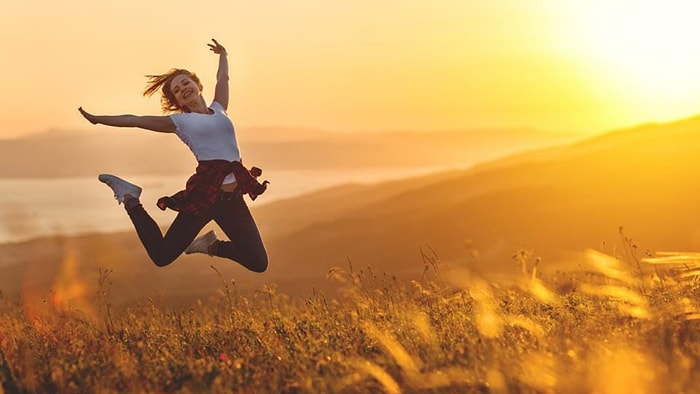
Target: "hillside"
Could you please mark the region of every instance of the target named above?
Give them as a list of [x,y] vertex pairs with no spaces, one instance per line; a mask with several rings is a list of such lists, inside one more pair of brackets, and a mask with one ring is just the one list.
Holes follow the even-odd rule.
[[[115,268],[115,282],[130,290],[126,296],[154,293],[186,296],[183,286],[193,293],[209,291],[221,283],[209,266],[214,263],[227,278],[235,278],[237,286],[252,287],[271,282],[278,283],[281,291],[291,293],[300,289],[333,287],[324,277],[332,266],[348,267],[348,260],[356,270],[372,266],[375,273],[418,276],[425,266],[419,250],[434,250],[445,265],[452,266],[467,263],[487,276],[517,272],[513,254],[524,247],[543,259],[540,266],[545,272],[566,268],[574,254],[591,247],[613,255],[623,253],[627,244],[619,232],[621,226],[638,256],[658,250],[692,251],[700,248],[700,207],[698,203],[700,162],[695,151],[700,144],[700,117],[667,124],[653,124],[615,132],[567,146],[521,154],[470,169],[374,185],[349,185],[255,207],[254,212],[269,251],[272,266],[264,275],[250,274],[234,264],[205,256],[187,256],[163,270],[151,266],[134,233],[87,236],[67,239],[41,240],[0,247],[0,254],[14,267],[0,281],[0,289],[14,289],[22,277],[40,287],[40,275],[27,275],[28,269],[38,272],[58,271],[69,255],[94,277],[98,266]],[[45,257],[32,259],[39,250]]]
[[[474,265],[481,271],[494,273],[512,270],[512,254],[521,248],[531,249],[543,259],[543,268],[556,269],[566,263],[572,254],[588,247],[621,253],[624,245],[619,229],[637,245],[639,254],[656,250],[692,250],[700,248],[700,207],[698,203],[700,163],[695,150],[700,144],[700,117],[667,124],[651,125],[615,132],[570,146],[525,154],[481,166],[469,171],[431,183],[425,179],[355,191],[375,197],[383,189],[382,198],[365,201],[332,216],[315,215],[315,207],[328,205],[322,196],[305,198],[306,208],[294,207],[295,216],[307,219],[293,232],[268,239],[278,267],[282,270],[294,265],[293,275],[308,275],[334,265],[343,265],[349,256],[358,265],[368,265],[391,272],[420,270],[423,266],[418,247],[429,244],[445,262],[463,262],[470,259],[464,243],[468,240],[480,253]],[[285,217],[279,212],[268,217],[268,213],[281,204],[273,204],[258,211],[261,228],[275,228],[276,218]],[[339,198],[336,203],[342,207],[349,198]],[[386,193],[387,187],[396,193]]]

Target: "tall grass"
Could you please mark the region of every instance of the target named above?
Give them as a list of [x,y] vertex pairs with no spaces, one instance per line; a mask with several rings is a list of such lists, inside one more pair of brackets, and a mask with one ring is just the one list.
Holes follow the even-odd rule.
[[676,253],[644,258],[617,257],[590,250],[581,255],[582,270],[575,273],[559,273],[543,279],[537,272],[540,261],[530,250],[514,253],[513,271],[520,271],[520,280],[508,285],[489,282],[465,267],[444,267],[434,251],[422,252],[427,267],[423,276],[407,283],[367,268],[332,268],[326,276],[342,290],[333,300],[319,292],[297,302],[278,292],[273,284],[248,294],[239,294],[234,283],[223,278],[220,296],[182,308],[150,299],[116,312],[110,302],[109,270],[100,273],[100,293],[92,302],[92,313],[73,307],[56,310],[48,301],[28,308],[23,299],[5,295],[0,297],[0,392],[184,392],[301,392],[305,393],[406,392],[560,392],[635,393],[700,392],[700,322],[698,271],[700,256]]

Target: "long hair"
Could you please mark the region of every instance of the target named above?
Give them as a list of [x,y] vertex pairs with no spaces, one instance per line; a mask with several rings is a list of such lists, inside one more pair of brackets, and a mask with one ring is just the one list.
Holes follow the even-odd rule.
[[143,93],[144,96],[151,96],[159,90],[161,90],[161,95],[160,99],[161,103],[161,107],[164,113],[177,112],[182,112],[184,109],[177,102],[174,95],[171,90],[171,83],[173,78],[178,75],[183,74],[191,78],[196,83],[201,86],[201,83],[196,74],[184,69],[171,68],[167,73],[158,75],[145,75],[148,79],[147,85]]

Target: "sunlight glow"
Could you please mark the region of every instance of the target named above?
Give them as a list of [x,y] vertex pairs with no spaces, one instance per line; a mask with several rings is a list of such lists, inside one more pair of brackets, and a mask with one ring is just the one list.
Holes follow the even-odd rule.
[[622,0],[613,2],[596,0],[578,3],[568,19],[572,22],[582,56],[592,65],[609,76],[610,80],[632,101],[652,103],[661,110],[677,109],[680,103],[688,105],[700,89],[700,47],[696,42],[700,32],[697,16],[700,12],[700,3],[686,0],[654,1],[641,1]]

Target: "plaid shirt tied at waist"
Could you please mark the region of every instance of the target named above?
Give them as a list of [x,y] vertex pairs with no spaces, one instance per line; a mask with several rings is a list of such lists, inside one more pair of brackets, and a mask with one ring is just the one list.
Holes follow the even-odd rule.
[[240,161],[212,160],[206,161],[199,161],[195,173],[186,181],[186,188],[171,196],[161,197],[157,202],[157,206],[162,210],[169,208],[178,212],[187,212],[198,216],[213,206],[219,198],[223,181],[232,171],[236,179],[237,186],[234,193],[242,195],[248,194],[253,201],[266,190],[268,181],[258,182],[257,178],[262,174],[262,170],[254,166],[250,170],[246,169]]

